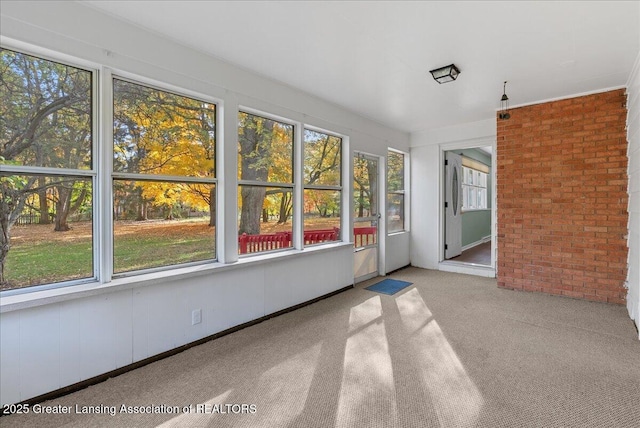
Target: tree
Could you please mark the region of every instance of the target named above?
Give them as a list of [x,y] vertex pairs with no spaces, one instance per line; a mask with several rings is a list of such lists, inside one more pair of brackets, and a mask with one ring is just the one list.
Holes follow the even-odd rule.
[[[268,181],[270,150],[273,134],[274,121],[242,112],[239,115],[239,179],[264,182]],[[260,219],[267,188],[260,186],[241,186],[240,195],[241,200],[239,234],[260,234]]]
[[[155,175],[205,178],[214,176],[215,124],[215,106],[205,102],[120,80],[114,80],[114,171],[141,174],[150,178]],[[174,208],[184,205],[200,210],[210,209],[210,226],[215,225],[215,186],[172,181],[137,181],[128,193],[136,198],[138,207],[138,220],[146,219],[148,203],[165,211],[165,218],[171,219],[175,216]]]
[[[0,162],[20,166],[60,168],[62,175],[65,169],[79,169],[91,167],[91,72],[8,50],[2,49],[0,53]],[[39,199],[41,217],[47,217],[47,189],[55,187],[55,182],[44,177],[36,178],[27,174],[19,176],[2,174],[2,191],[3,201],[0,205],[0,229],[1,241],[0,262],[2,274],[0,282],[5,284],[4,265],[10,248],[11,230],[25,206],[26,200],[35,193],[42,195]],[[73,205],[61,203],[56,214],[62,222],[58,222],[64,229],[66,216]]]
[[354,190],[355,204],[357,211],[356,217],[368,217],[377,214],[377,163],[364,158],[354,158]]
[[341,182],[340,171],[341,173],[341,146],[342,142],[341,138],[309,130],[305,130],[304,168],[305,184],[310,185],[320,184],[329,185],[339,185]]

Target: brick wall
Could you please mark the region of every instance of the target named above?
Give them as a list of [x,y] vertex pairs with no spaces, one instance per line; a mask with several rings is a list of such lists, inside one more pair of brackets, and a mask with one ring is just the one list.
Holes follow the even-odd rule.
[[497,120],[497,213],[498,287],[544,292],[597,301],[624,303],[626,295],[624,286],[627,264],[627,157],[625,93],[623,89],[513,109],[509,120]]

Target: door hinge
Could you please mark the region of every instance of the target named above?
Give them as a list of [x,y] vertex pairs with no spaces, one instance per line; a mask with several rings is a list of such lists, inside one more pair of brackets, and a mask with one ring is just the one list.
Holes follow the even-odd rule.
[[445,244],[445,250],[448,250],[448,246],[449,245]]
[[445,208],[448,208],[448,202],[445,202]]
[[447,161],[446,158],[444,163],[446,167],[448,164],[448,160]]

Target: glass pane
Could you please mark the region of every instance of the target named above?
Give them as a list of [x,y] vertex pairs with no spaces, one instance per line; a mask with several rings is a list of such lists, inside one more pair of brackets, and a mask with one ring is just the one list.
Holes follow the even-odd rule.
[[388,233],[398,232],[404,230],[404,194],[388,194],[387,196],[388,212],[387,210],[388,222]]
[[374,245],[377,244],[377,221],[363,221],[359,222],[354,222],[354,247],[358,248],[370,245]]
[[266,182],[293,183],[293,139],[294,129],[291,125],[239,111],[238,138],[238,179]]
[[466,171],[467,179],[467,184],[472,185],[474,184],[474,177],[473,170],[469,168],[468,167]]
[[388,191],[395,191],[404,190],[404,155],[400,153],[389,151],[387,160],[388,172]]
[[453,170],[452,185],[451,183],[452,189],[452,200],[453,216],[457,215],[459,202],[459,194],[458,173],[458,169],[454,164]]
[[304,241],[305,245],[315,244],[322,242],[340,240],[340,213],[341,191],[327,190],[305,189],[304,194]]
[[33,285],[53,283],[76,279],[93,277],[92,213],[93,209],[92,180],[87,178],[19,175],[9,175],[1,174],[0,179],[1,198],[0,209],[1,220],[7,224],[6,235],[0,233],[0,248],[8,248],[0,253],[1,273],[0,283],[2,290],[20,288]]
[[354,157],[354,183],[353,187],[354,195],[354,217],[359,218],[377,216],[378,212],[377,197],[378,190],[377,181],[377,161],[375,160],[362,157]]
[[215,186],[211,184],[114,180],[113,190],[114,194],[114,273],[119,273],[206,260],[215,259]]
[[471,187],[469,191],[470,195],[470,203],[469,208],[472,209],[476,209],[477,207],[477,192],[478,188],[476,187]]
[[310,130],[304,130],[304,176],[305,184],[316,185],[341,185],[341,138]]
[[92,159],[92,73],[87,71],[16,52],[2,49],[0,55],[0,163],[44,167],[82,169],[91,169]]
[[238,221],[239,253],[243,254],[267,251],[292,247],[292,213],[293,209],[292,188],[283,188],[242,185],[238,189],[239,194]]
[[462,209],[465,210],[469,209],[469,188],[467,185],[463,185],[462,187],[463,193],[463,205]]
[[215,176],[215,105],[183,96],[125,81],[113,79],[114,101],[114,171],[119,172],[161,175],[211,177]]

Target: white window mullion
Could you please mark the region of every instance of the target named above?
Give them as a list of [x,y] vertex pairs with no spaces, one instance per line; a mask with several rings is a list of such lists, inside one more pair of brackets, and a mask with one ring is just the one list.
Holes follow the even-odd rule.
[[217,173],[219,190],[217,226],[222,233],[217,233],[218,261],[222,263],[233,263],[238,261],[238,168],[238,122],[239,106],[235,95],[229,93],[225,99],[224,106],[218,113],[218,125],[217,142],[218,156]]
[[303,132],[304,127],[298,123],[294,128],[294,175],[293,179],[294,183],[293,204],[293,247],[301,250],[304,246],[304,234],[303,230],[304,224],[303,212],[304,196],[304,188],[303,184],[304,176],[303,172],[304,166],[304,155]]
[[98,171],[97,180],[98,184],[96,201],[98,205],[97,214],[94,223],[94,236],[96,237],[95,264],[98,271],[98,280],[103,283],[110,282],[113,272],[113,199],[112,182],[113,160],[113,82],[111,70],[103,68],[100,74],[98,82],[99,92],[98,96],[100,107],[98,119],[98,131],[96,135],[97,148],[94,152],[97,158],[96,163]]

